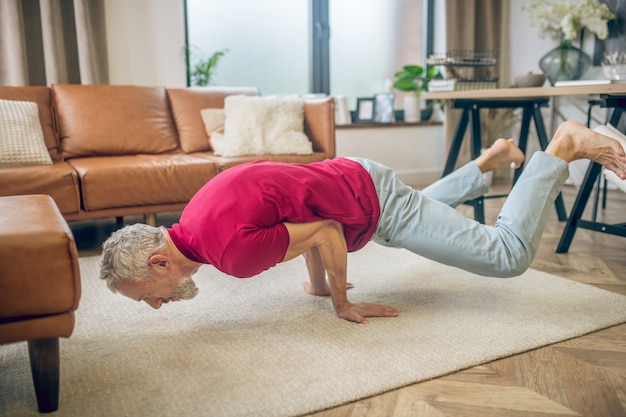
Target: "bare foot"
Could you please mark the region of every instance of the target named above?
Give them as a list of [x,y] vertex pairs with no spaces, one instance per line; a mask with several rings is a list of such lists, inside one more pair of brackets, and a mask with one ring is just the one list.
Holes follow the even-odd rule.
[[561,124],[545,152],[557,157],[569,163],[575,160],[586,159],[596,162],[602,165],[606,168],[612,171],[622,179],[626,179],[626,152],[621,143],[614,139],[591,130],[579,123],[574,121],[568,121]]
[[524,160],[524,153],[518,148],[513,139],[498,139],[490,148],[474,161],[482,173],[484,173],[495,169],[504,164],[510,163],[512,168],[518,168]]

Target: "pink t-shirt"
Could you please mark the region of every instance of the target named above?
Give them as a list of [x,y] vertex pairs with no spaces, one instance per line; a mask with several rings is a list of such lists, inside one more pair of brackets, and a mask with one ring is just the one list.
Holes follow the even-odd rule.
[[212,265],[224,273],[241,278],[251,277],[275,265],[283,260],[289,244],[289,236],[284,222],[296,223],[313,222],[325,219],[336,220],[343,225],[348,251],[359,250],[369,241],[375,230],[380,213],[380,208],[375,187],[368,172],[357,162],[344,158],[336,158],[317,163],[306,164],[288,164],[265,161],[260,161],[239,165],[222,172],[201,188],[184,209],[179,222],[168,229],[173,242],[182,253],[191,260]]

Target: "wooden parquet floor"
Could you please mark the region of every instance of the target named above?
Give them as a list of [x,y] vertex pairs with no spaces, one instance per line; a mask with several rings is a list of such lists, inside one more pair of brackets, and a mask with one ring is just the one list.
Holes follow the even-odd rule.
[[[307,417],[492,417],[546,417],[569,416],[600,417],[626,417],[626,323],[574,339],[475,367],[435,379],[412,385],[363,400],[313,414]],[[626,239],[585,230],[578,230],[568,253],[562,254],[555,253],[564,225],[553,213],[545,229],[540,248],[532,267],[562,277],[626,295]],[[610,193],[606,209],[600,212],[598,220],[613,223],[626,222],[626,194]],[[494,222],[503,200],[485,200],[487,223]],[[576,192],[570,187],[563,192],[567,210],[571,209]],[[473,210],[466,206],[459,209],[469,216],[473,216]]]
[[[406,387],[331,409],[312,414],[307,417],[408,417],[412,416],[429,417],[540,417],[573,416],[596,417],[626,417],[626,323],[584,336]],[[555,254],[564,225],[558,221],[554,210],[544,232],[539,252],[531,267],[566,278],[626,295],[626,239],[585,230],[578,230],[568,254]],[[115,228],[113,223],[94,229],[94,221],[85,224],[73,223],[73,229],[81,255],[98,254],[101,240]],[[626,194],[617,192],[611,193],[607,208],[600,213],[599,220],[611,223],[626,222]],[[487,223],[493,223],[503,199],[486,200]],[[571,209],[576,194],[572,186],[563,191],[567,210]],[[459,208],[469,216],[473,216],[471,209],[466,206]],[[170,219],[159,218],[159,223],[167,226]]]

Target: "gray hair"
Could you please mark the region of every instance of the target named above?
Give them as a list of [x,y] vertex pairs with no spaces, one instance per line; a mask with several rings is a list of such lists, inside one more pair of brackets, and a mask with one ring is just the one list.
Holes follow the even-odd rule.
[[116,231],[103,243],[103,247],[101,263],[100,278],[106,280],[108,288],[113,292],[117,292],[115,282],[126,281],[137,282],[151,279],[151,272],[149,264],[149,257],[167,247],[168,241],[165,227],[155,227],[144,224],[133,224]]

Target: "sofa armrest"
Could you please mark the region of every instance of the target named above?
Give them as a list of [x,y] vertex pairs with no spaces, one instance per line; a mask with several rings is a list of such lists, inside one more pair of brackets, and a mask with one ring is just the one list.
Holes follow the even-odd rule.
[[324,152],[327,158],[334,158],[336,154],[335,138],[334,107],[334,98],[330,97],[325,98],[306,100],[304,110],[304,122],[305,132],[312,142],[314,151],[319,152]]

